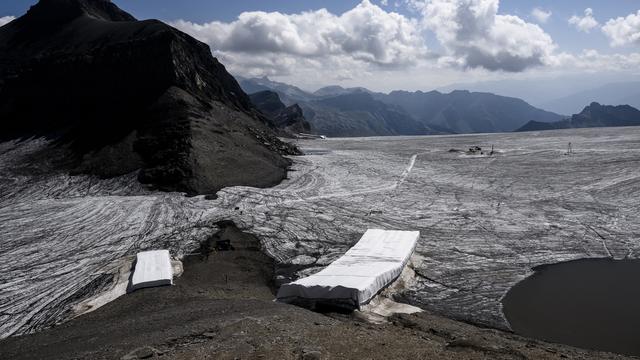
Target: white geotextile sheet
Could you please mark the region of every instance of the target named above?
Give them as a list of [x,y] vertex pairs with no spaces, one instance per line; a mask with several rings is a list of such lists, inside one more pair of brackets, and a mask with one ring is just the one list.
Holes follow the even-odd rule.
[[419,231],[398,231],[374,229],[368,229],[357,244],[350,249],[340,258],[321,271],[313,275],[282,286],[278,292],[277,298],[283,300],[297,298],[316,300],[350,300],[359,305],[367,303],[374,296],[398,277],[409,260],[415,248],[420,235]]
[[166,285],[172,285],[173,273],[169,251],[167,250],[155,250],[137,253],[134,272],[131,281],[131,290],[134,290],[142,288]]

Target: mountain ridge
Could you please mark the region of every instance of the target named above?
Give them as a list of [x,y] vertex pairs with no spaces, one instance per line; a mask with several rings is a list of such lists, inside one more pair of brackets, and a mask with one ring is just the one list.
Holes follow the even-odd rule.
[[[265,77],[260,79],[241,79],[240,84],[249,93],[255,89],[268,88],[279,93],[283,97],[300,104],[315,131],[323,131],[327,135],[343,136],[406,135],[452,133],[508,132],[513,131],[524,125],[528,120],[541,119],[545,122],[561,120],[564,116],[535,108],[521,99],[480,92],[471,92],[464,90],[455,90],[445,94],[434,90],[429,92],[417,91],[413,92],[398,90],[385,94],[358,87],[348,88],[337,86],[328,86],[311,93],[290,85],[272,81]],[[401,131],[389,131],[378,125],[372,127],[372,121],[350,120],[346,113],[340,113],[334,108],[330,114],[324,114],[321,124],[313,124],[319,110],[317,104],[323,104],[321,100],[332,99],[339,102],[341,97],[360,93],[367,94],[375,100],[386,104],[389,112],[403,112]],[[331,121],[336,122],[353,122],[342,133],[338,124],[330,125]],[[365,107],[360,107],[359,114],[368,113],[369,118],[377,117]],[[414,124],[408,127],[409,121],[404,119],[405,115],[411,117]],[[358,126],[362,131],[355,131]]]
[[574,113],[584,107],[584,104],[588,104],[594,102],[609,104],[627,104],[636,108],[640,108],[640,81],[624,82],[608,83],[597,87],[584,90],[544,103],[543,106],[546,108],[561,110],[569,114]]
[[426,135],[440,133],[416,121],[402,109],[382,102],[376,99],[372,94],[364,92],[354,92],[331,97],[323,97],[303,104],[303,109],[312,115],[308,118],[315,130],[324,135],[339,137],[383,136],[396,135]]
[[563,116],[535,108],[521,99],[480,92],[472,92],[465,90],[455,90],[449,93],[442,93],[434,90],[427,92],[418,91],[414,92],[402,91],[394,91],[386,95],[378,95],[380,100],[387,103],[397,105],[403,108],[416,119],[427,125],[434,125],[450,129],[457,133],[471,133],[504,132],[513,131],[526,123],[528,119],[536,119],[545,122],[560,120]]
[[0,28],[0,128],[3,140],[44,136],[52,138],[57,146],[69,148],[70,171],[109,177],[137,171],[140,182],[165,190],[193,193],[210,193],[231,185],[270,186],[283,179],[290,161],[281,155],[297,153],[294,148],[278,140],[269,121],[257,111],[236,81],[212,55],[207,45],[157,20],[138,21],[108,0],[41,0],[24,15]]
[[556,122],[548,123],[542,123],[534,121],[529,122],[517,130],[518,132],[552,130],[578,128],[603,127],[640,126],[640,110],[628,105],[619,105],[615,106],[609,105],[602,105],[596,102],[593,102],[584,108],[580,113],[571,116],[573,117]]

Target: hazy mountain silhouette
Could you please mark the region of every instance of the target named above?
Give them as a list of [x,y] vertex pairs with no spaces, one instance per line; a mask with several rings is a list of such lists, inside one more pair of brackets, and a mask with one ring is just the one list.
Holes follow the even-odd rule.
[[384,102],[402,107],[417,120],[428,126],[436,126],[450,129],[457,133],[503,132],[516,130],[530,120],[545,122],[560,120],[563,116],[538,109],[520,99],[495,95],[488,93],[480,93],[465,91],[454,91],[448,94],[441,93],[437,91],[421,92],[394,91],[387,95],[378,95],[377,98]]
[[609,104],[624,104],[640,108],[640,82],[623,82],[608,84],[595,88],[582,91],[551,101],[544,103],[542,106],[546,109],[566,114],[571,114],[578,111],[586,104],[594,102]]
[[338,86],[329,86],[312,93],[307,92],[296,87],[262,78],[263,79],[241,79],[240,84],[249,94],[254,90],[268,88],[279,93],[281,97],[300,104],[314,131],[333,136],[396,135],[406,135],[448,133],[506,132],[516,130],[531,120],[549,122],[561,120],[563,116],[536,108],[520,99],[491,94],[465,91],[456,91],[446,94],[437,91],[425,92],[394,91],[388,94],[373,92],[363,88],[345,88]]
[[289,106],[299,102],[309,101],[315,99],[314,95],[295,86],[279,82],[272,81],[267,77],[249,79],[238,76],[236,76],[240,85],[247,94],[251,94],[262,91],[269,90],[277,92],[281,100],[285,105]]
[[376,100],[372,95],[357,88],[345,89],[336,86],[323,89],[317,94],[307,92],[297,87],[283,83],[272,81],[265,77],[261,78],[248,79],[239,77],[239,83],[247,93],[269,89],[277,93],[284,104],[290,105],[298,104],[302,110],[305,118],[310,123],[312,132],[335,137],[346,136],[420,135],[440,133],[416,121],[402,109]]
[[375,136],[398,135],[418,135],[435,134],[439,132],[415,120],[405,111],[398,107],[389,105],[375,99],[371,94],[363,92],[354,92],[304,103],[303,109],[314,130],[319,133],[330,136]]
[[[640,75],[636,75],[617,73],[575,73],[570,72],[545,76],[536,76],[524,78],[474,81],[474,82],[452,84],[435,89],[446,94],[455,90],[468,90],[472,92],[487,92],[499,95],[518,98],[522,99],[535,107],[560,114],[568,118],[572,114],[580,112],[585,105],[594,101],[607,104],[627,104],[635,106],[632,102],[624,101],[619,101],[629,94],[637,93],[638,85],[628,87],[624,84],[631,82],[640,83]],[[570,102],[564,101],[577,94],[607,87],[606,91],[599,91],[598,94],[605,96],[583,97]]]
[[560,129],[579,128],[602,127],[636,126],[640,126],[640,110],[628,105],[612,106],[603,105],[595,102],[584,108],[582,112],[578,114],[574,114],[571,118],[556,122],[546,123],[531,121],[516,131],[535,131]]
[[342,95],[349,94],[356,92],[361,92],[372,93],[372,91],[362,87],[344,88],[340,86],[328,86],[319,89],[312,94],[320,97],[330,97]]

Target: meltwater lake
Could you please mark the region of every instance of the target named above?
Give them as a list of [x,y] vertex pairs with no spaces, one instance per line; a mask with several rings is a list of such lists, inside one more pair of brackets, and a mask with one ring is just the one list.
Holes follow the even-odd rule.
[[533,275],[518,284],[509,291],[503,301],[503,309],[509,323],[514,331],[520,334],[539,339],[590,349],[607,351],[632,355],[640,355],[640,343],[638,335],[638,327],[640,323],[640,288],[637,284],[640,274],[640,260],[583,259],[556,264],[539,266]]

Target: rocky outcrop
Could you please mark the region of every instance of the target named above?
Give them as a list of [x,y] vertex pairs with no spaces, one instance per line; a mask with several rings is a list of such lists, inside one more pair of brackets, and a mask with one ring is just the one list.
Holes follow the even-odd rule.
[[208,46],[157,20],[137,21],[108,0],[42,0],[23,16],[0,28],[0,132],[3,140],[21,137],[45,136],[56,140],[57,145],[68,147],[69,154],[68,170],[107,177],[139,171],[139,180],[163,189],[207,194],[229,185],[271,186],[283,179],[289,161],[281,155],[297,153],[295,149],[277,139],[268,120],[258,113],[235,80],[212,55]]
[[294,136],[299,133],[310,133],[311,127],[304,117],[302,109],[296,104],[287,107],[282,102],[276,92],[270,91],[262,91],[250,95],[251,102],[266,116],[267,116],[283,136]]
[[571,118],[551,123],[544,123],[531,121],[516,131],[536,131],[560,129],[580,128],[603,127],[636,126],[640,126],[640,111],[628,105],[612,106],[604,105],[594,102],[584,108],[582,112],[578,114],[574,114]]

